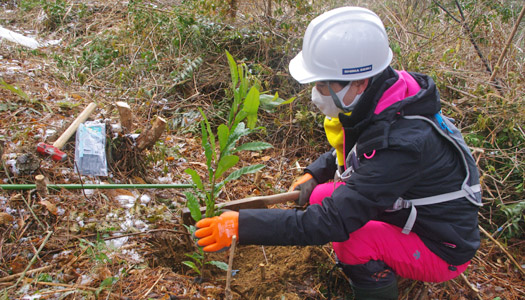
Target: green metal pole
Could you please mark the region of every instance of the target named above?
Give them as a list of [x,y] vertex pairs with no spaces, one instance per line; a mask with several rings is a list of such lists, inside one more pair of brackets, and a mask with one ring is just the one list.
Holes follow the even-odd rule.
[[[53,189],[57,190],[64,189],[174,189],[182,189],[191,188],[194,186],[191,184],[48,184],[47,187],[49,189]],[[36,188],[36,184],[0,184],[0,189],[7,190],[28,190]]]

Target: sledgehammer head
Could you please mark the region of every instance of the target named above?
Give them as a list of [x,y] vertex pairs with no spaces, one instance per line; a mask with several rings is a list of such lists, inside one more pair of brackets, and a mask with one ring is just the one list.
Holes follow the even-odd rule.
[[67,155],[67,154],[63,152],[55,146],[46,144],[42,142],[39,142],[37,146],[37,152],[42,154],[45,155],[51,155],[52,159],[56,161],[62,161],[66,159]]

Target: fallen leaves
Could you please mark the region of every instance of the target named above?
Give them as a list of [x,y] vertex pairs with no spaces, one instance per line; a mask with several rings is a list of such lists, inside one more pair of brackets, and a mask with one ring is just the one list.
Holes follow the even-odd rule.
[[14,221],[14,217],[9,214],[5,212],[0,212],[0,226],[3,225],[7,225]]
[[45,200],[43,200],[38,203],[43,206],[52,214],[56,216],[58,215],[58,210],[55,204],[51,203],[52,202]]

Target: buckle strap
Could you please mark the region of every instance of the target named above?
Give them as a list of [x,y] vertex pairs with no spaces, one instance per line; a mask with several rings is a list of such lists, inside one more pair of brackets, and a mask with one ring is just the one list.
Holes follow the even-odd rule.
[[412,229],[414,224],[417,217],[417,211],[415,206],[411,206],[411,211],[407,220],[402,231],[402,233],[408,235]]
[[462,190],[457,191],[423,198],[414,199],[406,200],[408,199],[398,198],[393,204],[392,208],[386,210],[387,212],[391,212],[407,208],[411,208],[411,210],[407,220],[403,228],[402,233],[409,234],[412,229],[414,224],[417,217],[417,213],[416,206],[428,205],[440,203],[457,199],[464,197],[468,199],[472,203],[479,206],[483,205],[478,203],[474,202],[469,199],[475,193],[481,192],[481,188],[480,184],[472,186],[465,185]]
[[394,203],[390,211],[394,211],[402,209],[411,207],[412,205],[417,206],[435,204],[453,200],[458,199],[464,197],[473,197],[475,193],[481,192],[481,188],[480,183],[476,185],[472,186],[465,185],[462,190],[457,191],[428,197],[412,199],[408,199],[398,198]]

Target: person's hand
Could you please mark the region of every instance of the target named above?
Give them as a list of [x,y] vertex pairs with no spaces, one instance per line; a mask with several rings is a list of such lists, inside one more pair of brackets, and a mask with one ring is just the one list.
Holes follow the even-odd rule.
[[227,211],[218,216],[210,218],[204,218],[196,223],[196,227],[200,229],[195,232],[195,236],[199,239],[196,243],[200,246],[204,246],[203,250],[206,252],[215,252],[227,249],[231,244],[233,235],[238,235],[238,219],[239,213],[234,211]]
[[305,204],[309,203],[309,199],[313,190],[318,184],[311,174],[307,173],[306,173],[293,184],[290,190],[300,190],[300,195],[297,202],[300,206],[304,206]]

